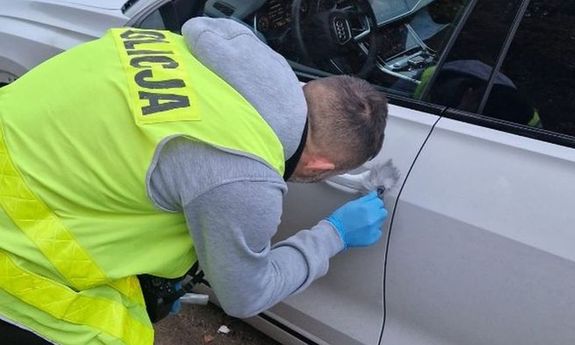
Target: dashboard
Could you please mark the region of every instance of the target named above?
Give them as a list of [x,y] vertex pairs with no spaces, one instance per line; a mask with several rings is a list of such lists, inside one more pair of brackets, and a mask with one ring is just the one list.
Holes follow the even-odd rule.
[[[291,6],[293,0],[207,0],[205,7],[205,14],[212,17],[218,17],[225,16],[245,20],[247,16],[255,12],[264,13],[269,14],[262,22],[264,29],[269,22],[269,29],[278,28],[283,27],[291,21]],[[386,25],[411,15],[435,1],[433,0],[368,0],[372,7],[376,17],[379,26]],[[319,7],[323,3],[324,7],[334,3],[342,0],[313,0]],[[302,0],[302,11],[307,11],[306,6],[311,0]]]
[[[265,35],[273,32],[287,29],[292,21],[291,8],[293,0],[268,0],[256,13],[254,17],[254,29]],[[408,34],[407,30],[402,23],[391,23],[378,29],[381,43],[380,51],[383,58],[391,57],[400,53],[406,49],[406,37]],[[336,0],[316,0],[317,6],[326,7],[331,7]],[[370,3],[381,11],[388,8],[380,4],[387,0],[370,0]],[[309,10],[303,5],[309,3],[304,0],[302,3],[302,16]],[[401,0],[400,3],[405,5],[405,1]],[[380,12],[380,18],[382,17]]]
[[[442,31],[442,27],[432,22],[424,8],[435,0],[367,0],[374,11],[377,27],[375,34],[378,40],[376,63],[377,68],[385,74],[412,81],[415,74],[433,63],[436,58],[435,52],[426,45],[424,40]],[[231,17],[242,21],[248,25],[268,44],[277,51],[298,61],[299,53],[290,33],[292,24],[292,8],[293,0],[207,0],[205,8],[205,14],[212,17]],[[306,17],[312,16],[327,9],[333,9],[337,4],[340,9],[349,4],[354,0],[301,0],[301,18],[305,22]],[[353,64],[355,56],[366,55],[370,50],[370,40],[365,40],[357,45],[360,54],[351,52],[343,58]],[[320,65],[325,61],[333,61],[331,56],[326,59],[318,59]]]
[[254,25],[256,30],[264,33],[285,28],[291,23],[291,8],[292,0],[270,0],[263,6],[256,17]]

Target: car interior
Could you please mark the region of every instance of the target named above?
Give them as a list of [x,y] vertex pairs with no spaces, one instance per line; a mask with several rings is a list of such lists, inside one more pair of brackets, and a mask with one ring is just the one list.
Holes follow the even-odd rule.
[[489,117],[542,129],[542,123],[537,110],[508,77],[498,73],[488,101],[482,105],[482,98],[492,67],[480,61],[454,61],[444,60],[445,64],[439,73],[434,72],[441,59],[445,59],[458,27],[470,2],[466,0],[227,0],[174,0],[161,7],[160,11],[148,17],[140,26],[146,28],[162,28],[177,32],[188,19],[195,16],[223,17],[234,19],[250,28],[260,39],[287,59],[300,79],[304,81],[335,74],[349,74],[361,77],[393,95],[413,99],[419,99],[465,111],[485,114]]
[[[334,74],[353,74],[364,78],[375,84],[391,90],[396,94],[412,97],[426,69],[436,64],[466,3],[462,0],[279,0],[216,0],[198,1],[174,0],[159,11],[166,29],[177,32],[183,23],[191,17],[200,15],[232,18],[250,27],[260,39],[287,58],[302,80]],[[149,23],[142,23],[142,27],[158,27]]]

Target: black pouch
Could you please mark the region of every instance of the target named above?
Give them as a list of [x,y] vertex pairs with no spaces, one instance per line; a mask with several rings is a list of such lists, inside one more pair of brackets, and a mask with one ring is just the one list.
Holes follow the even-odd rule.
[[170,279],[149,275],[139,275],[138,277],[146,305],[147,312],[152,323],[155,323],[163,319],[169,314],[173,304],[182,296],[186,293],[182,288],[178,288],[178,283],[183,279]]
[[181,297],[187,293],[192,291],[193,287],[198,283],[202,283],[209,286],[209,283],[203,279],[204,273],[200,270],[197,261],[188,272],[183,276],[179,278],[164,278],[151,275],[138,275],[138,277],[145,301],[147,312],[151,321],[155,323],[168,316],[174,303]]

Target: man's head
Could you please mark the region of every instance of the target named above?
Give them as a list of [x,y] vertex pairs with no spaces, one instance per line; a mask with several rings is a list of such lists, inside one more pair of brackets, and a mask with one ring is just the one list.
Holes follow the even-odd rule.
[[377,90],[367,82],[361,79],[343,75],[319,79],[308,82],[303,88],[308,107],[308,131],[306,144],[301,158],[290,180],[294,182],[315,182],[355,168],[372,158],[379,152],[383,143],[387,114],[387,101],[385,95]]

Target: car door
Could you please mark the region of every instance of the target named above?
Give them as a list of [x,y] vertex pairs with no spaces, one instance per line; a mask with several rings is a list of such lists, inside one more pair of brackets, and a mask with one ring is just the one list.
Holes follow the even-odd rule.
[[391,231],[386,270],[386,317],[381,344],[464,344],[468,345],[527,344],[574,344],[575,292],[575,214],[572,210],[575,200],[575,106],[573,102],[575,43],[573,39],[575,8],[571,2],[551,1],[478,1],[475,10],[427,92],[427,100],[451,107],[437,123],[414,165],[399,197]]
[[[314,283],[302,293],[288,298],[260,316],[272,324],[286,329],[293,337],[289,339],[283,338],[281,342],[299,344],[378,344],[385,317],[384,300],[385,268],[388,241],[386,235],[380,242],[369,248],[351,249],[339,254],[331,260],[328,274]],[[389,96],[390,103],[386,136],[382,151],[373,161],[365,164],[359,171],[370,169],[391,158],[402,175],[396,188],[386,194],[385,203],[390,215],[383,229],[388,233],[400,189],[444,107],[416,101],[417,87],[421,82],[422,74],[411,68],[391,70],[389,66],[408,61],[409,56],[419,56],[418,45],[412,42],[432,42],[435,59],[439,58],[466,12],[469,2],[464,1],[449,10],[440,4],[432,10],[448,19],[442,25],[431,21],[428,7],[416,9],[414,14],[407,13],[403,20],[379,28],[381,37],[395,40],[395,45],[381,47],[375,70],[366,79],[381,87]],[[345,187],[352,182],[340,176],[323,183],[302,185],[290,183],[285,200],[285,207],[276,241],[288,237],[301,229],[309,228],[344,203],[360,195]],[[297,64],[295,70],[304,80],[314,73],[312,69],[301,70]],[[425,20],[430,20],[424,31],[426,38],[416,25],[424,26]]]
[[[383,322],[383,288],[386,242],[385,238],[370,248],[350,249],[337,255],[331,260],[328,274],[314,283],[301,294],[290,297],[263,315],[271,319],[288,325],[309,340],[322,344],[377,344]],[[277,240],[290,236],[299,230],[309,228],[344,203],[359,196],[333,184],[322,183],[305,185],[290,183]],[[393,159],[396,166],[401,172],[403,181],[438,116],[433,114],[437,109],[427,109],[423,112],[391,104],[384,148],[377,160]],[[384,200],[390,215],[392,215],[399,187],[388,192]],[[389,220],[384,227],[389,228]]]

